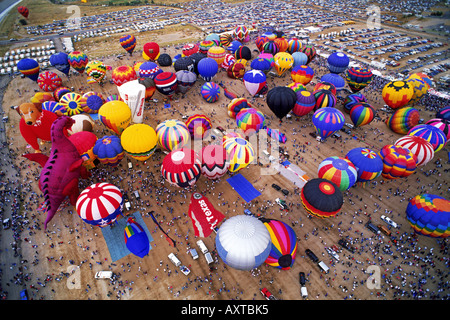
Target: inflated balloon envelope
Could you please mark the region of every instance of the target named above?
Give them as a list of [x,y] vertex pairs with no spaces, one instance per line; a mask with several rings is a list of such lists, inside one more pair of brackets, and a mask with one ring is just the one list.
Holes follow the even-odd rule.
[[131,121],[134,123],[143,123],[143,114],[145,101],[146,87],[138,82],[140,80],[134,80],[126,83],[118,87],[119,94],[122,99],[129,107],[131,111],[132,116]]

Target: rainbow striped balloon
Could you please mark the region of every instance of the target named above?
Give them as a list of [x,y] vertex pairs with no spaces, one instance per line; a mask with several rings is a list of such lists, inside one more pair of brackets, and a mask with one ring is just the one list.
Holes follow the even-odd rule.
[[65,107],[66,111],[66,115],[70,116],[82,113],[83,112],[83,108],[84,106],[82,97],[79,93],[69,92],[71,93],[67,93],[61,97],[59,103]]
[[292,266],[295,260],[297,249],[297,237],[295,232],[290,226],[285,223],[281,221],[268,219],[263,219],[262,221],[269,232],[271,237],[271,242],[272,244],[270,253],[268,257],[265,261],[268,265],[284,270],[289,270]]
[[165,150],[170,151],[181,148],[186,145],[189,140],[190,135],[189,130],[185,124],[182,121],[170,119],[162,122],[156,127],[157,141],[159,146]]
[[68,61],[71,67],[73,68],[78,72],[82,74],[85,70],[85,68],[89,60],[86,54],[82,52],[78,51],[74,51],[68,55]]
[[201,92],[200,92],[202,96],[207,102],[212,103],[218,100],[218,99],[220,95],[220,86],[213,82],[206,82],[201,88]]
[[408,149],[404,147],[396,145],[386,145],[380,150],[379,154],[383,161],[383,169],[381,174],[384,178],[389,179],[395,179],[409,176],[416,170],[417,166],[417,159],[415,155]]
[[123,35],[119,40],[120,43],[123,48],[131,55],[132,55],[134,48],[135,50],[136,44],[136,38],[132,35]]
[[246,140],[242,138],[237,137],[235,138],[229,138],[223,141],[223,146],[227,153],[229,157],[230,166],[229,169],[231,172],[235,172],[248,166],[254,159],[255,152],[251,144]]
[[350,160],[336,156],[332,156],[327,158],[321,162],[318,168],[318,177],[329,180],[333,182],[338,186],[341,191],[345,191],[354,185],[357,180],[358,174],[357,169],[353,163]]
[[260,111],[254,108],[245,108],[240,110],[236,117],[237,126],[244,131],[246,135],[253,133],[256,133],[265,126],[265,118],[264,114]]

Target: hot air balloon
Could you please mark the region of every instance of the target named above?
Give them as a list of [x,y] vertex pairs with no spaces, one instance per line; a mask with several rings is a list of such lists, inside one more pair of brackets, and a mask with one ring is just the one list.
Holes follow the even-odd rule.
[[20,6],[16,9],[18,10],[18,14],[19,12],[23,17],[28,18],[29,13],[29,9],[25,6]]
[[325,218],[335,216],[340,211],[343,204],[343,196],[341,191],[336,184],[329,180],[318,178],[307,180],[301,191],[301,199],[303,206],[308,213],[320,218]]
[[163,72],[163,70],[154,62],[149,61],[142,63],[139,67],[139,76],[143,78],[147,78],[148,77],[154,80],[156,76]]
[[375,111],[372,106],[366,103],[361,103],[363,104],[358,104],[352,107],[351,111],[350,112],[350,117],[353,123],[356,127],[358,127],[371,123],[374,118],[375,114]]
[[311,45],[306,45],[301,48],[301,52],[302,52],[306,55],[308,59],[306,65],[310,63],[315,57],[316,55],[316,49]]
[[211,81],[213,77],[217,74],[218,70],[218,65],[215,59],[208,57],[207,57],[200,60],[197,65],[198,74],[206,81]]
[[119,135],[123,132],[124,129],[128,126],[131,121],[131,112],[129,107],[125,102],[116,100],[117,101],[109,101],[102,105],[98,112],[100,121],[107,127],[114,132]]
[[208,40],[202,40],[199,45],[199,50],[197,51],[203,54],[206,54],[209,49],[210,48],[216,45],[214,41]]
[[246,140],[242,138],[237,137],[235,138],[231,138],[227,139],[223,142],[223,146],[227,153],[230,164],[229,171],[231,172],[235,172],[244,168],[248,166],[254,159],[255,153],[253,148],[251,144]]
[[137,80],[133,80],[128,82],[127,82],[118,87],[118,89],[121,99],[127,104],[130,109],[131,113],[131,121],[134,123],[143,123],[143,116],[146,94],[146,87]]
[[264,224],[270,234],[272,244],[270,253],[268,257],[265,261],[266,264],[284,270],[289,270],[292,266],[295,260],[297,249],[297,237],[295,231],[287,224],[281,221],[272,219],[260,219]]
[[344,102],[344,106],[343,110],[347,113],[350,113],[351,108],[355,105],[358,104],[367,102],[367,100],[365,96],[361,93],[359,92],[357,93],[350,94],[345,98]]
[[226,49],[230,54],[234,55],[237,50],[242,46],[242,43],[240,41],[234,40],[228,45]]
[[161,172],[164,178],[172,185],[184,188],[192,186],[196,183],[200,176],[202,163],[194,150],[187,148],[182,148],[172,151],[167,155],[166,155],[161,166]]
[[277,129],[266,128],[267,135],[272,138],[281,143],[286,143],[287,139],[285,134],[281,132]]
[[445,134],[439,129],[431,125],[427,124],[422,124],[414,127],[408,131],[408,135],[417,136],[422,138],[430,142],[433,147],[435,152],[437,152],[442,149],[445,145],[447,141]]
[[303,116],[307,114],[313,110],[315,106],[316,102],[315,97],[311,92],[304,90],[303,90],[296,93],[297,99],[293,109],[292,108],[292,113],[297,116]]
[[325,90],[331,91],[332,94],[335,95],[337,94],[337,90],[334,84],[330,83],[331,82],[320,81],[314,86],[313,91],[314,92],[324,89]]
[[158,144],[161,148],[167,151],[175,150],[181,148],[186,145],[189,141],[189,131],[187,127],[184,122],[177,120],[169,119],[162,122],[156,127],[156,131]]
[[427,86],[428,89],[432,87],[433,85],[433,83],[432,78],[431,78],[427,75],[426,74],[421,72],[417,72],[412,75],[420,77],[420,79],[424,81]]
[[336,156],[326,157],[319,165],[318,170],[318,177],[329,180],[335,183],[341,191],[345,191],[354,185],[357,179],[357,169],[351,161],[341,157]]
[[58,70],[62,72],[67,75],[69,75],[68,74],[70,70],[70,66],[68,58],[68,54],[64,52],[59,52],[52,55],[51,55],[49,60],[50,64]]
[[415,136],[405,135],[397,140],[394,144],[401,146],[408,149],[416,156],[417,160],[417,166],[426,165],[434,156],[434,151],[433,147],[429,142],[424,139],[420,137]]
[[55,101],[46,101],[42,103],[42,109],[45,110],[52,112],[58,115],[59,116],[66,114],[66,110],[64,106],[59,103]]
[[171,66],[172,64],[172,59],[169,54],[165,53],[162,53],[157,60],[158,64],[163,67]]
[[143,56],[146,60],[150,60],[154,61],[158,59],[160,52],[160,48],[158,44],[154,42],[148,42],[150,43],[145,43],[143,47]]
[[237,40],[241,42],[243,42],[247,36],[249,32],[247,28],[248,27],[242,26],[237,26],[233,31],[233,37]]
[[224,61],[220,67],[226,70],[230,67],[236,62],[236,58],[231,54],[228,54],[228,52],[225,56]]
[[197,79],[197,77],[195,73],[190,71],[182,70],[176,72],[177,82],[177,90],[182,93],[185,94],[195,83]]
[[250,67],[252,68],[250,69],[258,70],[263,72],[267,72],[271,68],[271,64],[267,59],[261,58],[257,58],[252,61]]
[[221,33],[219,37],[220,39],[220,45],[223,47],[228,47],[233,40],[232,36],[230,34],[226,33]]
[[234,130],[236,131],[232,131],[225,134],[222,138],[222,144],[228,139],[241,138],[245,139],[245,137],[243,133],[240,132],[243,132],[238,129]]
[[341,52],[335,52],[328,56],[327,61],[327,66],[329,70],[333,73],[340,73],[346,70],[349,64],[349,59],[347,55]]
[[294,52],[293,54],[292,52],[292,56],[294,60],[293,68],[294,67],[301,65],[306,65],[308,62],[308,58],[306,54],[302,52]]
[[319,80],[323,83],[329,83],[333,84],[336,89],[336,91],[340,91],[344,89],[345,85],[345,81],[343,77],[342,77],[338,74],[333,73],[329,73],[324,75]]
[[[289,84],[286,86],[290,88],[296,93],[302,91],[306,91],[306,87],[302,84],[300,83],[293,82]],[[297,98],[298,100],[298,97]]]
[[207,55],[208,58],[211,58],[215,60],[218,66],[219,66],[223,63],[225,56],[226,52],[224,48],[217,46],[213,46],[208,50]]
[[356,167],[358,174],[357,181],[362,182],[367,182],[375,179],[380,176],[383,169],[383,162],[380,156],[374,151],[367,148],[359,147],[350,150],[346,155],[346,159],[350,160],[352,164]]
[[252,58],[250,49],[246,46],[240,46],[234,53],[234,55],[236,59],[240,59],[251,60],[251,58]]
[[206,115],[200,114],[196,114],[191,116],[187,119],[185,123],[190,133],[191,137],[197,139],[201,139],[205,138],[211,129],[212,127],[211,121]]
[[244,84],[249,93],[253,96],[257,94],[266,84],[266,75],[262,72],[258,70],[250,70],[245,73],[243,79]]
[[76,210],[81,219],[86,223],[91,224],[89,225],[104,227],[116,221],[119,214],[122,214],[123,198],[121,191],[114,185],[107,183],[97,183],[83,190],[78,197],[76,204]]
[[145,231],[141,225],[136,222],[135,218],[129,217],[127,220],[127,224],[124,230],[124,240],[127,248],[130,252],[139,257],[143,258],[148,255],[150,250],[150,246],[149,239]]
[[204,100],[208,102],[209,103],[213,103],[217,101],[220,95],[220,87],[214,82],[206,82],[203,86],[202,84],[201,90],[200,92]]
[[220,43],[220,37],[219,35],[215,33],[210,33],[212,34],[208,34],[205,39],[206,40],[214,41],[216,43]]
[[80,131],[73,134],[69,136],[69,140],[73,143],[80,155],[80,157],[83,161],[82,165],[87,169],[91,169],[95,167],[94,162],[96,159],[96,155],[93,153],[93,149],[97,140],[97,136],[93,133],[89,131]]
[[270,40],[266,42],[265,42],[263,46],[263,51],[261,52],[268,53],[274,55],[275,55],[279,52],[279,48],[277,44],[274,41]]
[[118,67],[113,70],[112,75],[112,79],[114,83],[116,86],[120,86],[125,83],[133,80],[137,80],[137,75],[133,68],[132,67],[123,65]]
[[244,64],[240,62],[234,62],[227,70],[227,75],[231,78],[235,79],[239,79],[243,78],[246,72],[246,69]]
[[145,90],[145,99],[147,100],[151,98],[156,90],[156,86],[154,80],[150,78],[139,78],[138,80],[140,84],[144,85],[146,89]]
[[62,86],[62,80],[59,76],[59,75],[54,72],[49,71],[45,71],[44,73],[39,74],[37,81],[38,84],[41,89],[47,92],[52,92],[59,87]]
[[410,107],[404,107],[399,109],[398,109],[392,114],[387,118],[385,122],[390,129],[395,132],[401,134],[407,134],[409,130],[418,124],[420,116],[419,112],[417,109]]
[[88,59],[87,55],[82,52],[78,51],[74,51],[69,54],[68,55],[68,61],[71,67],[81,74],[84,73],[86,65],[87,65],[89,60]]
[[438,238],[446,238],[450,236],[450,201],[438,195],[426,194],[420,194],[410,200],[406,209],[406,216],[408,221],[415,232],[429,237]]
[[302,45],[299,39],[295,38],[293,38],[288,41],[288,47],[287,49],[289,53],[293,54],[296,52],[300,52]]
[[409,76],[406,80],[410,85],[413,89],[413,95],[409,103],[415,103],[419,101],[422,97],[423,95],[427,93],[428,89],[428,85],[418,76],[415,74]]
[[448,120],[450,121],[450,106],[448,106],[441,108],[436,114],[436,118],[438,118]]
[[64,94],[72,92],[68,87],[65,87],[61,86],[54,90],[53,94],[55,101],[59,101]]
[[74,120],[76,122],[72,124],[71,128],[67,130],[68,134],[72,135],[78,132],[85,131],[93,132],[94,125],[94,121],[92,119],[89,115],[84,113],[80,113],[72,116],[70,118]]
[[133,158],[140,161],[144,161],[150,158],[156,149],[157,143],[157,136],[155,130],[151,126],[141,123],[131,125],[125,129],[122,133],[121,138],[121,144],[124,150]]
[[184,56],[176,60],[173,64],[175,71],[185,70],[190,71],[194,71],[194,62],[192,58],[188,56]]
[[172,96],[176,91],[178,85],[177,81],[177,77],[175,73],[169,72],[163,72],[159,74],[154,78],[154,79],[157,90],[164,95],[168,95],[171,99]]
[[337,100],[336,96],[329,90],[324,89],[320,89],[318,90],[313,92],[314,95],[316,100],[316,104],[314,110],[316,110],[322,108],[334,108],[336,104]]
[[112,136],[105,136],[101,139],[97,140],[93,149],[93,152],[96,156],[100,163],[114,167],[118,165],[124,156],[124,150],[121,144],[120,138],[116,136],[110,135]]
[[314,75],[314,70],[308,66],[304,65],[298,65],[293,68],[291,72],[291,77],[294,82],[299,83],[306,85],[313,79]]
[[316,129],[317,134],[323,139],[325,139],[342,128],[345,122],[345,116],[340,110],[333,108],[328,107],[324,107],[317,110],[314,114],[312,118],[313,123]]
[[77,93],[73,92],[71,92],[63,95],[60,100],[59,103],[64,106],[66,110],[65,114],[69,116],[72,116],[78,114],[83,113],[84,102],[81,95]]
[[262,36],[258,36],[255,40],[255,43],[259,51],[261,52],[263,51],[263,47],[265,43],[265,42],[269,41],[268,37],[261,35]]
[[373,74],[371,70],[365,67],[355,66],[348,68],[348,69],[346,73],[346,80],[352,92],[356,93],[364,88],[368,85],[369,85],[373,78]]
[[387,105],[393,109],[397,109],[402,107],[406,105],[410,101],[414,94],[414,90],[411,85],[404,81],[391,81],[385,85],[382,91],[382,95],[383,99]]
[[25,58],[20,60],[17,64],[17,69],[25,76],[34,81],[37,81],[39,74],[40,68],[38,63],[35,59]]
[[30,102],[34,104],[41,104],[47,101],[55,101],[55,100],[52,93],[48,92],[36,92],[32,98],[30,98]]
[[289,46],[288,41],[284,38],[276,38],[274,41],[277,45],[279,49],[279,53],[281,52],[285,52],[290,54],[287,50]]
[[94,113],[98,113],[99,109],[103,105],[105,101],[103,97],[100,93],[92,91],[83,94],[82,98],[84,102],[82,103],[83,109],[84,112],[92,114]]
[[190,56],[195,53],[199,52],[199,46],[196,44],[185,44],[182,49],[182,55],[186,56],[186,57]]
[[297,98],[296,94],[291,88],[283,86],[278,86],[269,90],[267,94],[266,102],[269,107],[274,114],[281,120],[283,118],[292,110],[295,105]]
[[103,78],[105,77],[106,71],[106,66],[103,62],[95,60],[87,63],[85,70],[89,77],[90,77],[99,83],[102,82]]
[[261,221],[254,217],[245,215],[238,215],[230,218],[223,222],[218,231],[215,240],[215,245],[220,258],[229,266],[235,269],[248,271],[261,265],[269,256],[272,246],[269,232]]
[[254,108],[247,108],[241,110],[236,116],[237,126],[242,130],[243,130],[246,135],[249,135],[253,133],[257,133],[259,130],[265,126],[265,117],[263,113]]
[[450,120],[443,119],[439,118],[433,118],[435,119],[430,119],[430,120],[426,122],[426,124],[431,125],[437,128],[443,132],[447,139],[448,141],[450,138]]
[[212,180],[218,179],[225,175],[229,168],[229,163],[227,160],[227,154],[225,150],[222,145],[208,145],[202,148],[201,155],[202,166],[201,171],[202,175]]
[[236,118],[236,115],[244,108],[252,108],[252,105],[244,98],[236,98],[232,100],[231,101],[227,107],[228,111],[228,115],[233,118]]
[[119,41],[121,45],[130,55],[131,56],[136,46],[136,38],[132,35],[127,34],[129,35],[124,35],[120,37]]
[[387,179],[396,179],[409,176],[416,170],[417,166],[417,159],[415,155],[408,149],[397,145],[386,145],[380,150],[379,154],[383,161],[383,165],[382,176]]

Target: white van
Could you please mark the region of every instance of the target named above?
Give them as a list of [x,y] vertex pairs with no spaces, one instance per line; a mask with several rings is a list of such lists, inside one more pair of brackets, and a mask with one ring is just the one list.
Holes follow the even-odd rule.
[[202,240],[199,240],[198,239],[197,244],[199,247],[201,252],[204,254],[208,253],[208,250],[206,246]]
[[194,260],[197,259],[199,258],[197,257],[199,257],[197,252],[196,249],[193,248],[189,250],[189,251],[191,255]]
[[307,288],[304,286],[302,286],[301,289],[301,294],[302,298],[306,299],[308,297]]
[[208,264],[210,264],[214,262],[213,257],[212,259],[211,253],[207,252],[205,255],[206,260]]
[[267,150],[263,150],[263,154],[267,157],[271,156],[270,155],[268,151]]
[[113,272],[111,271],[100,271],[95,274],[95,279],[110,279],[111,281],[113,274]]
[[181,261],[174,255],[176,254],[170,253],[168,256],[169,260],[176,266],[177,266],[177,267],[181,265]]
[[318,265],[322,271],[323,273],[327,274],[329,271],[329,267],[322,261],[321,260],[318,264]]
[[133,165],[132,167],[132,162],[128,161],[128,168],[131,169],[132,169]]

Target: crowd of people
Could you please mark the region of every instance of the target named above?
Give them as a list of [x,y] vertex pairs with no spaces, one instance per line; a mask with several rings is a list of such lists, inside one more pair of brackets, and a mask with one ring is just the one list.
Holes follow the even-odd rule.
[[[359,299],[358,288],[366,285],[368,267],[376,265],[382,269],[381,289],[372,292],[380,298],[393,299],[449,299],[450,289],[447,269],[449,265],[448,241],[438,238],[433,247],[421,245],[420,237],[407,228],[394,232],[391,238],[371,234],[363,228],[365,220],[374,218],[376,212],[392,213],[391,201],[406,202],[416,194],[427,192],[449,197],[450,187],[443,175],[448,175],[448,165],[438,165],[445,162],[438,154],[434,163],[418,170],[414,176],[404,179],[393,188],[390,181],[379,180],[368,183],[364,188],[351,189],[345,192],[345,206],[332,226],[312,227],[307,222],[313,217],[298,213],[302,210],[298,187],[286,199],[290,211],[282,211],[272,201],[258,199],[248,204],[238,197],[228,199],[223,191],[225,177],[220,181],[205,180],[205,187],[202,191],[224,215],[231,216],[249,207],[255,214],[287,221],[298,231],[298,242],[332,244],[327,242],[338,237],[346,239],[358,249],[353,254],[342,250],[340,261],[332,261],[333,271],[319,278],[329,287],[342,290],[344,299]],[[145,281],[145,289],[163,298],[166,294],[159,291],[174,277],[185,277],[175,267],[163,261],[153,271],[141,260],[114,263],[105,252],[99,252],[97,242],[101,235],[99,231],[81,222],[51,223],[50,231],[44,232],[41,226],[43,196],[37,187],[40,169],[19,156],[25,151],[17,142],[22,137],[10,135],[2,144],[0,195],[6,204],[0,208],[0,218],[11,217],[12,241],[2,250],[12,250],[14,261],[2,260],[0,267],[1,286],[0,293],[2,299],[19,299],[10,295],[11,287],[27,288],[31,299],[49,299],[62,288],[53,283],[67,281],[74,273],[76,268],[66,271],[65,266],[94,269],[99,268],[113,270],[116,276],[109,284],[107,298],[122,299],[134,293],[135,288]],[[80,191],[95,181],[113,181],[124,192],[130,194],[134,190],[141,190],[141,200],[134,200],[133,210],[139,211],[148,222],[147,226],[153,226],[148,211],[155,210],[157,219],[181,251],[194,246],[195,238],[188,226],[188,234],[179,230],[190,223],[187,207],[192,190],[171,188],[167,185],[158,171],[165,153],[156,152],[150,161],[135,164],[134,170],[125,169],[124,164],[116,168],[99,166],[91,171],[93,179],[80,181]],[[180,287],[170,284],[166,288],[174,298],[184,298],[191,290],[204,292],[211,300],[222,296],[233,299],[249,298],[249,294],[238,283],[227,283],[224,278],[228,268],[213,249],[215,263],[202,275],[188,276]],[[316,150],[325,149],[326,145],[302,143],[301,135],[313,129],[312,123],[305,121],[288,135],[290,160],[300,166],[309,162],[319,162],[327,156],[317,155]],[[182,99],[167,109],[156,107],[152,116],[175,116],[202,109],[187,99]],[[376,147],[374,141],[392,143],[394,135],[369,127],[357,135],[370,146]],[[376,76],[364,94],[373,104],[380,105],[381,91],[387,80]],[[427,94],[419,104],[432,113],[449,102]],[[251,272],[252,277],[259,278],[259,282],[273,280],[275,269],[264,264]],[[341,155],[350,136],[327,141],[330,149]],[[311,64],[317,75],[328,72],[325,59],[318,56]],[[84,287],[85,299],[106,299],[98,293],[91,295],[91,285],[88,280]],[[156,226],[151,230],[156,240],[150,244],[156,248],[164,237]],[[75,261],[68,247],[76,245],[82,252],[80,261]],[[202,110],[211,116],[228,105],[222,102],[207,110]],[[60,210],[65,215],[77,215],[67,203]],[[97,136],[109,134],[107,128],[99,126],[94,130]],[[271,184],[259,182],[262,177],[255,177],[262,192]],[[340,215],[351,217],[349,224],[338,222]],[[254,107],[262,107],[263,101],[253,98]],[[240,85],[230,80],[223,80],[227,87]],[[71,240],[63,242],[61,233],[70,234]],[[327,294],[317,293],[315,299],[327,299]],[[0,233],[3,243],[8,237],[5,230]],[[226,129],[234,129],[234,122],[229,120]],[[278,121],[271,115],[267,115],[269,123]],[[436,180],[427,184],[420,183],[421,179]],[[64,270],[57,272],[46,270],[44,266],[55,266],[50,270]],[[42,152],[49,152],[50,147],[47,143]],[[287,125],[295,123],[295,119],[286,120]],[[283,290],[277,292],[278,298],[283,298]],[[181,206],[185,211],[177,211]],[[404,213],[396,212],[399,217]],[[155,107],[149,103],[146,107]]]

